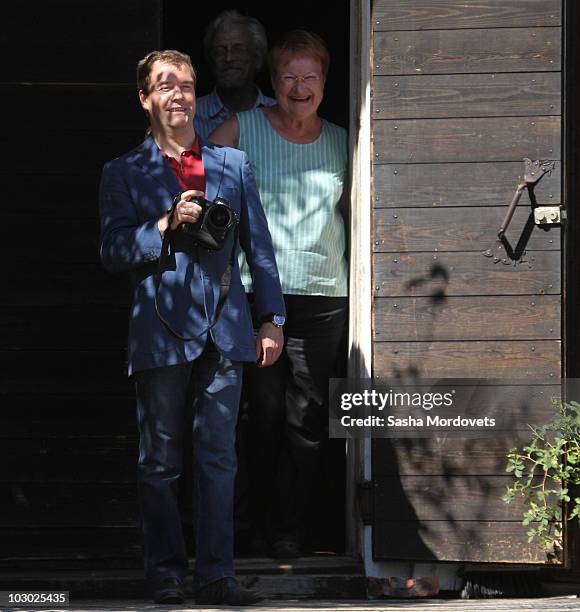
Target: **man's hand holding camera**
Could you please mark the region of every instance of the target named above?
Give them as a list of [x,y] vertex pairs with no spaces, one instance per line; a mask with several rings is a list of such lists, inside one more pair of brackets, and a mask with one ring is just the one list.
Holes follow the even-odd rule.
[[[202,212],[202,208],[199,204],[190,201],[196,197],[203,197],[203,192],[196,190],[183,191],[175,207],[171,226],[170,230],[175,230],[181,223],[194,223],[198,221]],[[157,224],[160,234],[163,236],[168,227],[169,213],[160,218]]]

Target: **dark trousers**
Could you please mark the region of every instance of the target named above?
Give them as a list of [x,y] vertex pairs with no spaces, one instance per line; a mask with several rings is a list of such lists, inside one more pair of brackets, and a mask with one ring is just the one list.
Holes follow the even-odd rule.
[[253,365],[247,366],[245,372],[245,385],[249,406],[249,456],[250,512],[254,532],[275,541],[282,540],[303,541],[315,482],[320,472],[320,449],[328,431],[328,379],[334,375],[337,356],[347,316],[347,298],[339,298],[316,296],[285,295],[287,318],[284,328],[285,342],[283,353],[275,365],[263,369]]
[[[188,560],[178,505],[178,482],[182,472],[182,449],[184,436],[192,436],[194,479],[194,521],[196,536],[196,561],[193,584],[197,588],[224,577],[234,576],[233,557],[233,497],[236,468],[235,433],[241,386],[242,365],[223,358],[210,340],[201,356],[193,362],[141,371],[135,374],[140,445],[138,471],[139,493],[143,532],[146,577],[153,581],[169,577],[184,578],[188,570]],[[192,431],[184,431],[186,411],[193,411]]]

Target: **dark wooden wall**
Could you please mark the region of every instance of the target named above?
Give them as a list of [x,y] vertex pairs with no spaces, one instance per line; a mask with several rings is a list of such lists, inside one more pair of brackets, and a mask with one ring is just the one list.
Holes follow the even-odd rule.
[[0,566],[14,569],[22,567],[110,567],[142,564],[135,498],[136,433],[132,392],[124,371],[129,293],[124,281],[106,274],[99,263],[97,190],[102,163],[136,146],[142,139],[145,126],[137,100],[134,73],[136,61],[152,48],[159,47],[161,32],[161,0],[93,1],[56,0],[44,3],[8,3],[3,9],[3,47],[10,50],[0,81],[4,112],[2,176],[6,259],[0,331],[2,413],[0,479]]
[[[541,182],[536,191],[538,203],[560,204],[562,171],[561,154],[562,0],[376,0],[373,5],[372,110],[373,127],[374,247],[373,259],[374,333],[373,374],[383,380],[406,373],[425,378],[454,377],[516,379],[551,385],[561,377],[561,243],[559,227],[546,232],[535,227],[520,261],[509,261],[495,238],[523,169],[522,157],[557,160],[557,170]],[[377,559],[544,562],[544,553],[527,542],[519,507],[506,505],[499,499],[506,489],[505,453],[513,440],[423,440],[374,441],[373,477],[376,483],[374,553]],[[518,242],[530,213],[529,199],[525,193],[507,236],[513,246]],[[483,255],[490,248],[498,260]]]

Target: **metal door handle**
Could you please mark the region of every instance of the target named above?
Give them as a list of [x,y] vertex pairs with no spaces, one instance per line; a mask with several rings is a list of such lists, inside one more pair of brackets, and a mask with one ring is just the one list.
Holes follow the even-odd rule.
[[524,190],[527,188],[533,202],[533,190],[535,186],[544,175],[551,173],[555,166],[555,161],[537,160],[533,161],[528,158],[524,158],[525,168],[524,178],[517,186],[515,193],[509,206],[505,217],[497,235],[500,241],[504,236],[510,223],[518,203]]

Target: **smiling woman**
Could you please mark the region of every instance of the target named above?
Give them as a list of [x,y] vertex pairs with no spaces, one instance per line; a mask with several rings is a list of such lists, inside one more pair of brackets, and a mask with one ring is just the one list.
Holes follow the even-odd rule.
[[297,55],[287,52],[277,57],[272,66],[272,81],[276,94],[277,106],[265,108],[264,113],[277,132],[284,138],[299,144],[305,144],[318,138],[322,127],[322,121],[317,114],[318,108],[322,100],[325,81],[324,64],[316,56],[302,55]]
[[[346,319],[347,295],[347,264],[345,256],[345,229],[342,217],[347,163],[347,135],[344,129],[321,118],[317,111],[322,101],[330,56],[322,39],[311,32],[295,30],[285,35],[270,51],[270,74],[276,97],[276,105],[238,113],[213,132],[209,139],[219,144],[238,147],[247,153],[255,175],[273,242],[286,304],[285,344],[283,359],[268,371],[250,365],[245,374],[249,404],[249,477],[254,541],[263,551],[269,544],[273,555],[280,558],[301,556],[307,542],[306,529],[308,519],[314,508],[314,486],[320,475],[321,448],[326,437],[328,380],[333,374]],[[242,279],[248,292],[252,293],[252,279],[242,262]]]

